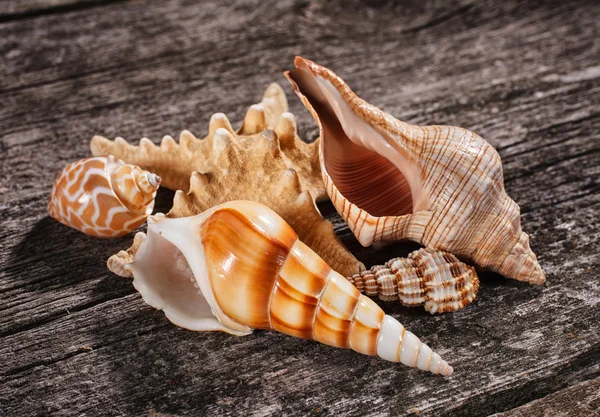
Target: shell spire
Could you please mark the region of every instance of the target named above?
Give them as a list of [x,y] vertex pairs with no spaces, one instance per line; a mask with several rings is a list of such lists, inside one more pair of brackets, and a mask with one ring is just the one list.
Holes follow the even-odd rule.
[[479,280],[474,268],[459,261],[453,254],[428,248],[424,248],[413,252],[406,258],[395,258],[382,265],[375,266],[370,269],[346,278],[361,291],[370,296],[377,296],[383,301],[399,300],[404,306],[418,306],[423,305],[431,314],[453,311],[463,308],[472,302],[476,297],[479,287]]
[[376,355],[388,361],[398,362],[437,374],[450,375],[454,370],[436,353],[368,298],[364,296],[344,277],[330,268],[323,260],[301,241],[289,225],[273,211],[265,206],[247,201],[233,201],[214,207],[196,216],[175,219],[154,216],[149,219],[148,237],[141,243],[133,261],[126,267],[133,272],[134,285],[147,303],[163,311],[174,324],[192,330],[202,331],[217,330],[239,335],[249,334],[254,329],[272,329],[291,336],[318,341],[335,347],[348,348],[367,355]]
[[51,216],[62,223],[89,235],[100,237],[117,237],[126,235],[142,224],[151,213],[154,206],[154,199],[161,180],[159,176],[124,162],[112,156],[87,158],[70,164],[59,174],[54,183],[48,205],[48,211]]
[[529,237],[521,229],[519,206],[504,191],[502,164],[498,153],[488,142],[469,130],[451,126],[415,126],[398,120],[356,96],[343,80],[330,70],[300,57],[295,57],[296,70],[284,73],[320,127],[320,163],[326,190],[336,208],[362,245],[367,246],[375,242],[410,239],[429,247],[450,252],[465,260],[515,279],[541,285],[546,277],[529,245]]

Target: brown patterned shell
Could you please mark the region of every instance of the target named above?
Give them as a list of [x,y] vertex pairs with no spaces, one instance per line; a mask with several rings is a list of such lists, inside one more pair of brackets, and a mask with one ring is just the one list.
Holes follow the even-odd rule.
[[426,310],[433,314],[458,310],[465,307],[475,299],[479,288],[479,281],[475,269],[459,261],[453,254],[428,248],[423,248],[410,254],[407,258],[396,258],[389,261],[384,265],[376,266],[347,278],[360,290],[369,296],[377,296],[384,301],[400,300],[403,305],[410,306],[424,306]]
[[[196,216],[181,218],[153,217],[149,222],[149,236],[141,244],[133,262],[127,267],[134,273],[134,284],[148,303],[162,310],[177,325],[195,330],[220,330],[243,336],[253,329],[272,329],[292,336],[314,340],[336,347],[349,348],[366,355],[377,355],[387,360],[446,375],[452,374],[452,368],[428,347],[393,318],[384,314],[379,306],[363,295],[344,277],[330,268],[323,260],[301,241],[289,225],[273,211],[262,205],[247,201],[236,201],[223,204]],[[165,248],[164,240],[183,254],[183,258]]]
[[296,70],[286,73],[296,92],[318,123],[321,131],[320,161],[326,190],[336,208],[360,242],[366,246],[375,242],[411,239],[429,247],[450,252],[482,268],[498,272],[507,277],[538,284],[545,282],[545,276],[529,244],[529,236],[521,230],[519,206],[505,193],[500,157],[491,145],[476,134],[463,128],[450,126],[414,126],[398,120],[356,96],[343,80],[330,70],[298,56],[295,61]]
[[141,225],[151,213],[154,205],[154,197],[161,181],[160,177],[110,156],[88,158],[74,162],[64,168],[55,180],[48,205],[48,214],[57,220],[88,235],[99,237],[117,237],[126,235]]

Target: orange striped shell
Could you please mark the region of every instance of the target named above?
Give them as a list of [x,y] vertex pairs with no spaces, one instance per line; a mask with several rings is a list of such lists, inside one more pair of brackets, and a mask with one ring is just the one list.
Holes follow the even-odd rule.
[[141,244],[132,263],[126,266],[134,275],[134,285],[147,303],[163,311],[174,324],[192,330],[200,331],[217,330],[239,335],[249,334],[254,329],[271,329],[296,337],[313,340],[332,346],[352,349],[358,352],[445,375],[452,374],[452,368],[436,353],[368,298],[364,296],[344,277],[330,268],[323,260],[301,241],[288,224],[272,210],[263,205],[248,201],[233,201],[216,206],[196,216],[182,218],[150,217],[147,237]]
[[62,170],[54,182],[48,207],[48,211],[51,216],[62,223],[89,235],[99,237],[119,237],[129,233],[141,225],[151,213],[154,205],[154,198],[160,183],[160,177],[143,170],[133,165],[126,164],[113,156],[82,159],[70,164]]

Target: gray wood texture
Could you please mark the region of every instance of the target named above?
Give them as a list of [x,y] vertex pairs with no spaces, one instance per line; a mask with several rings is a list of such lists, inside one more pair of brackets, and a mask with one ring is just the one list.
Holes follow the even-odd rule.
[[540,399],[506,412],[495,414],[494,417],[527,417],[531,416],[548,417],[583,417],[600,416],[600,378],[596,378],[564,389]]
[[[437,1],[375,2],[271,1],[62,1],[42,2],[0,2],[0,416],[73,415],[392,415],[481,416],[509,410],[508,415],[537,415],[559,407],[565,414],[597,409],[600,368],[600,8],[595,1],[553,2]],[[282,76],[297,53],[335,70],[363,98],[410,123],[459,125],[477,132],[497,148],[504,162],[506,190],[522,207],[522,221],[549,281],[539,288],[482,272],[478,299],[463,311],[436,316],[392,302],[381,306],[441,353],[456,369],[452,378],[437,377],[399,365],[275,333],[259,331],[242,339],[219,333],[195,333],[176,328],[163,315],[144,304],[129,281],[110,274],[105,267],[106,257],[128,246],[131,238],[98,240],[71,230],[47,217],[46,204],[53,179],[66,163],[89,156],[88,142],[94,133],[136,141],[144,135],[156,141],[187,128],[200,136],[206,131],[210,114],[222,110],[238,126],[247,107],[258,100],[267,84],[277,80],[286,90],[303,138],[313,140],[319,131]],[[369,266],[409,252],[417,246],[401,243],[378,250],[360,247],[328,202],[320,206],[344,242]],[[162,189],[156,208],[167,211],[174,193]]]

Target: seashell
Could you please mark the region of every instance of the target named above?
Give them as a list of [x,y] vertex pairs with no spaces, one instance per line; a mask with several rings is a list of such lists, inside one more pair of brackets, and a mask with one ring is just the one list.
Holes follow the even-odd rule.
[[48,205],[48,211],[51,216],[62,223],[89,235],[99,237],[118,237],[128,234],[142,224],[151,213],[154,206],[154,199],[161,180],[159,176],[143,170],[136,166],[128,164],[112,156],[106,157],[93,157],[74,162],[65,167],[55,180]]
[[505,193],[500,157],[491,145],[473,132],[459,127],[445,126],[414,126],[398,120],[356,96],[343,80],[330,70],[298,56],[295,61],[296,70],[285,74],[319,125],[321,132],[320,159],[324,183],[334,205],[362,245],[367,246],[373,243],[410,239],[429,247],[450,252],[468,262],[518,280],[539,284],[545,282],[545,276],[529,244],[529,236],[521,230],[519,206]]
[[[273,84],[267,89],[261,105],[251,106],[238,134],[233,131],[224,115],[218,113],[212,117],[207,138],[200,140],[186,130],[181,134],[178,145],[171,137],[164,138],[160,147],[154,146],[151,141],[143,140],[138,148],[119,140],[112,142],[96,136],[92,141],[94,152],[114,152],[146,167],[150,166],[163,176],[163,184],[171,181],[170,186],[182,186],[169,170],[177,168],[176,161],[180,159],[184,167],[182,175],[189,183],[176,192],[172,209],[166,217],[185,217],[201,213],[209,208],[228,201],[239,200],[250,200],[266,205],[274,210],[290,224],[303,241],[333,268],[343,275],[351,275],[365,269],[363,265],[349,252],[336,236],[331,223],[323,219],[314,203],[314,195],[326,195],[321,177],[316,144],[305,144],[298,136],[295,119],[291,113],[281,113],[283,108],[287,109],[287,102],[280,86]],[[110,257],[108,264],[110,271],[122,276],[131,276],[123,267],[135,252],[135,247]],[[194,158],[200,172],[190,172],[184,170],[189,158]],[[272,126],[275,130],[260,130]],[[258,116],[263,108],[265,115]]]
[[163,311],[175,325],[197,331],[222,331],[237,335],[247,335],[254,329],[272,329],[291,336],[318,341],[328,345],[351,349],[367,355],[377,355],[387,360],[449,376],[453,371],[449,365],[392,317],[387,315],[371,300],[363,295],[342,276],[333,270],[301,241],[289,225],[272,210],[262,204],[246,201],[233,201],[217,206],[195,216],[179,218],[151,216],[148,222],[148,236],[142,242],[132,262],[125,267],[133,272],[133,283],[147,304]]
[[371,297],[378,296],[383,301],[391,301],[399,299],[402,304],[408,306],[417,306],[424,305],[425,309],[431,313],[439,313],[453,311],[463,308],[472,302],[476,297],[479,287],[479,280],[474,268],[459,261],[454,255],[430,248],[424,248],[413,252],[406,258],[396,258],[389,261],[384,265],[375,266],[370,269],[346,278],[360,291]]

